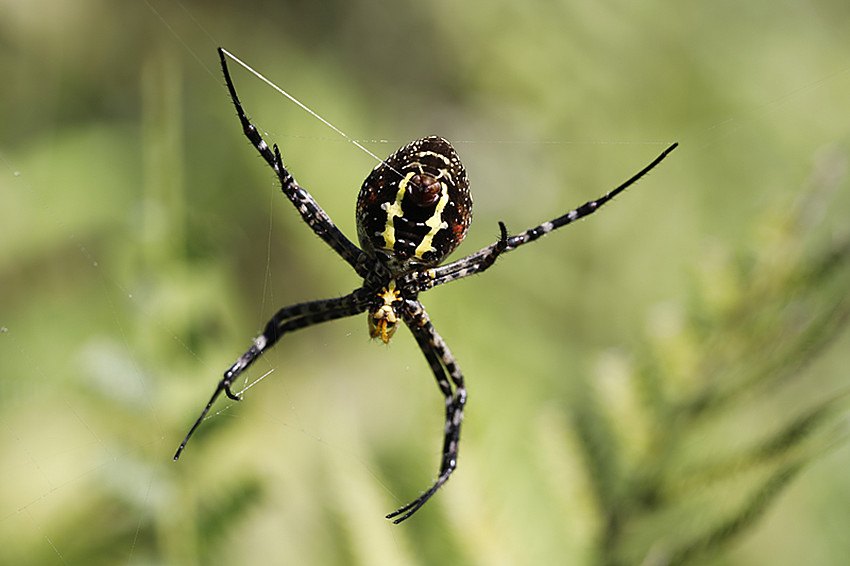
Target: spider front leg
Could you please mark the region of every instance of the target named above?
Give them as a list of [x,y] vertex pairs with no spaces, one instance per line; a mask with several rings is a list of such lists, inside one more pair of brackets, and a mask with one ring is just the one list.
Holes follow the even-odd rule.
[[301,303],[280,309],[266,325],[262,334],[256,338],[251,346],[224,374],[209,401],[175,453],[174,460],[178,460],[188,441],[204,419],[217,398],[223,392],[230,398],[237,401],[242,399],[231,391],[231,385],[255,360],[271,347],[286,333],[323,322],[355,315],[365,311],[370,304],[371,296],[363,287],[345,296],[338,298]]
[[651,162],[627,180],[607,193],[547,222],[510,237],[506,236],[504,225],[500,222],[501,235],[499,241],[456,261],[421,272],[416,272],[408,276],[418,293],[436,286],[482,272],[491,267],[500,255],[513,250],[522,245],[532,242],[553,231],[590,215],[634,184],[652,170],[679,145],[675,143],[667,148]]
[[457,466],[459,439],[464,407],[467,399],[467,393],[461,371],[449,349],[442,338],[433,327],[423,306],[416,300],[407,300],[402,308],[402,317],[414,336],[433,372],[440,389],[445,398],[446,410],[443,448],[439,476],[430,488],[412,502],[387,515],[387,519],[394,519],[393,523],[397,524],[407,519],[420,509],[448,479]]
[[364,264],[362,251],[347,238],[336,226],[310,193],[296,183],[293,177],[284,166],[279,150],[276,144],[271,149],[260,134],[256,126],[250,122],[238,96],[227,66],[225,51],[219,47],[218,52],[227,88],[246,137],[275,172],[281,183],[281,190],[297,209],[302,218],[314,232],[363,277],[367,276],[368,270]]

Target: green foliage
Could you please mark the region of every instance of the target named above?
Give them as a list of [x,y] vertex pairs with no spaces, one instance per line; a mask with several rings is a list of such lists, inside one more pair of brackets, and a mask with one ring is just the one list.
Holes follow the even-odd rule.
[[[602,520],[599,563],[609,565],[644,563],[678,565],[716,554],[753,527],[794,478],[820,454],[846,440],[847,390],[828,393],[813,388],[809,368],[846,327],[850,310],[850,241],[847,234],[826,244],[811,240],[824,208],[845,180],[846,158],[836,150],[822,159],[810,184],[781,215],[770,209],[753,223],[753,245],[734,255],[716,247],[707,253],[688,312],[668,303],[659,307],[650,321],[648,346],[635,362],[634,374],[603,387],[585,387],[572,413]],[[616,411],[624,396],[637,415]],[[823,169],[840,171],[840,175],[823,177]]]

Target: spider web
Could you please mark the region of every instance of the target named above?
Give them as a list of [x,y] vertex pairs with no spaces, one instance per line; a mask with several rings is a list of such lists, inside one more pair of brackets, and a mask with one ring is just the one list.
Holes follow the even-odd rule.
[[[439,454],[440,404],[422,357],[403,335],[388,349],[367,346],[363,320],[343,321],[296,336],[249,375],[244,406],[219,402],[178,465],[169,458],[225,368],[281,304],[351,291],[357,282],[281,203],[275,184],[240,137],[216,65],[214,48],[221,43],[281,84],[295,61],[329,58],[358,44],[351,28],[298,7],[272,14],[328,42],[318,55],[302,41],[281,42],[258,18],[222,4],[220,13],[189,3],[149,1],[111,11],[109,46],[121,51],[122,68],[91,33],[104,7],[92,2],[47,14],[6,5],[7,20],[31,36],[12,40],[25,52],[6,96],[27,120],[9,120],[0,151],[3,204],[0,348],[4,371],[1,400],[0,562],[43,564],[277,563],[455,563],[519,564],[524,555],[542,563],[567,547],[586,563],[589,526],[551,510],[536,522],[526,501],[548,499],[535,485],[550,487],[552,496],[588,505],[574,466],[534,450],[517,431],[535,431],[544,447],[562,429],[548,399],[567,395],[553,369],[577,364],[582,351],[629,343],[639,318],[657,301],[683,298],[687,260],[707,233],[732,242],[747,238],[748,218],[800,186],[821,146],[846,147],[845,105],[850,89],[850,53],[827,31],[806,51],[798,39],[785,48],[764,32],[778,58],[798,49],[793,74],[755,65],[769,59],[736,44],[749,60],[720,72],[730,53],[705,56],[698,40],[723,44],[706,29],[682,46],[712,80],[706,81],[678,59],[649,46],[645,89],[636,84],[634,105],[620,82],[598,85],[626,69],[584,73],[574,81],[548,80],[530,48],[559,37],[544,21],[572,19],[531,4],[520,9],[499,4],[512,29],[504,43],[478,29],[445,20],[413,3],[395,8],[337,6],[341,19],[380,18],[396,47],[421,17],[448,45],[433,58],[490,57],[522,77],[499,101],[474,98],[499,86],[499,71],[472,64],[466,105],[430,99],[406,85],[404,110],[374,104],[380,74],[365,74],[370,67],[383,69],[399,87],[415,82],[376,46],[329,65],[331,80],[315,69],[297,69],[311,105],[351,132],[392,133],[393,142],[368,144],[381,156],[432,126],[455,138],[473,176],[477,217],[464,250],[491,243],[498,219],[517,232],[615,184],[643,164],[664,141],[682,141],[679,160],[610,210],[606,225],[583,224],[584,237],[564,233],[510,259],[511,267],[423,299],[469,377],[472,398],[459,471],[422,523],[434,531],[398,531],[380,521],[383,514],[425,485]],[[235,79],[253,115],[271,139],[287,144],[283,157],[348,235],[354,234],[351,208],[356,188],[374,162],[243,72]],[[788,509],[810,519],[821,514],[829,520],[791,524],[802,552],[825,564],[842,551],[841,538],[810,533],[830,520],[837,533],[847,529],[823,490],[792,493]],[[684,95],[653,101],[652,92],[677,92],[671,82],[725,91],[710,98],[719,109],[695,119]],[[813,476],[847,497],[834,471],[847,457],[844,451]],[[826,214],[822,235],[838,227],[849,200],[841,193]],[[52,35],[60,63],[44,73],[38,44]],[[514,320],[515,347],[494,348],[494,331]],[[136,124],[118,100],[137,97],[145,110]],[[777,513],[766,536],[786,536],[789,513]],[[576,53],[577,29],[549,50]],[[672,262],[646,273],[647,250]],[[431,68],[425,92],[449,91]],[[741,549],[737,559],[764,552],[765,540]],[[505,100],[534,100],[538,113],[507,105]],[[532,269],[564,292],[527,280]],[[143,38],[116,35],[142,21]],[[847,361],[837,356],[819,364],[826,373]],[[825,14],[798,21],[791,24],[808,31]],[[613,122],[600,114],[620,105],[627,107]],[[582,91],[600,93],[599,100],[572,101]],[[413,56],[420,50],[408,43],[397,56]],[[508,510],[529,523],[520,533]],[[558,106],[587,111],[576,119]],[[208,169],[217,162],[233,163],[233,169]],[[800,502],[812,492],[824,501]],[[256,47],[266,33],[273,45]],[[608,301],[604,311],[586,307]],[[457,13],[458,22],[478,21]]]

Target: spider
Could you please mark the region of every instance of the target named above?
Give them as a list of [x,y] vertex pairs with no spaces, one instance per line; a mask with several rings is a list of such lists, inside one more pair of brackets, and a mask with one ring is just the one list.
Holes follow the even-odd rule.
[[363,183],[356,203],[356,221],[360,248],[347,238],[308,192],[285,169],[277,144],[270,148],[247,117],[232,82],[223,48],[218,51],[227,87],[244,133],[279,178],[284,195],[291,201],[307,225],[363,278],[363,285],[345,296],[296,304],[279,309],[245,353],[225,371],[212,396],[174,455],[175,462],[221,392],[233,400],[241,400],[230,388],[237,377],[287,333],[327,321],[366,313],[370,335],[388,344],[401,321],[408,327],[429,365],[445,401],[445,429],[438,479],[419,497],[386,516],[397,524],[414,515],[435,493],[456,469],[460,433],[467,396],[463,375],[450,350],[432,324],[417,296],[428,289],[487,270],[499,256],[592,213],[657,166],[678,144],[672,144],[644,168],[612,191],[552,220],[510,237],[503,222],[499,222],[500,237],[496,242],[461,259],[440,265],[464,238],[470,223],[472,203],[466,171],[452,145],[442,137],[430,136],[406,144],[376,166]]

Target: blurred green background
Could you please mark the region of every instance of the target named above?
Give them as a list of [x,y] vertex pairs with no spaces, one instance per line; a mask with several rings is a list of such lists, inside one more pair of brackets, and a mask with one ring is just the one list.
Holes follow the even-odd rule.
[[[0,10],[0,478],[0,564],[283,564],[502,565],[525,564],[838,564],[850,554],[850,449],[845,442],[850,205],[846,168],[850,138],[850,4],[841,0],[722,2],[425,1],[260,2],[1,0]],[[388,347],[370,342],[362,316],[290,335],[250,370],[251,382],[271,371],[238,405],[221,400],[176,465],[171,456],[225,370],[280,305],[348,293],[359,281],[303,224],[241,132],[223,86],[214,47],[224,46],[381,156],[420,136],[437,133],[453,141],[469,171],[475,202],[474,223],[455,258],[495,241],[500,219],[514,233],[563,213],[622,182],[675,140],[682,144],[657,170],[599,214],[503,258],[490,272],[426,293],[422,300],[465,372],[469,393],[458,472],[430,503],[400,527],[382,518],[430,485],[440,458],[443,403],[426,363],[404,329]],[[352,239],[355,195],[374,161],[248,73],[234,67],[234,81],[252,118],[281,148],[287,166]]]

